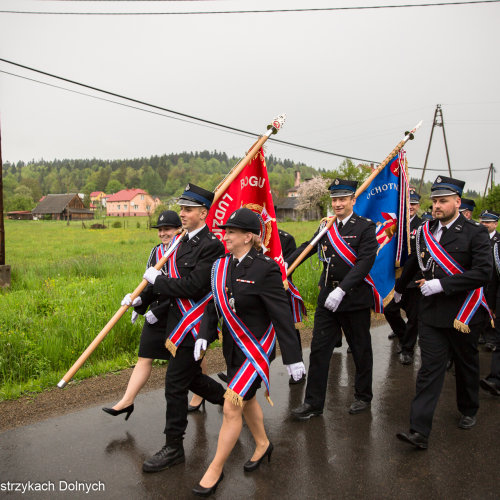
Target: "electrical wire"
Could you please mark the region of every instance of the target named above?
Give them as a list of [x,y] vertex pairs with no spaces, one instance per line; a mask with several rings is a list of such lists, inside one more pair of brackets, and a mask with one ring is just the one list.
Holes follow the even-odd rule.
[[427,7],[460,6],[465,5],[484,4],[499,3],[500,0],[466,0],[464,1],[415,4],[387,5],[357,6],[333,7],[309,8],[283,9],[251,10],[229,10],[211,11],[147,12],[67,12],[45,11],[28,11],[6,10],[0,10],[0,13],[11,14],[52,15],[59,15],[118,16],[125,16],[138,15],[142,16],[155,15],[203,15],[226,14],[286,13],[305,12],[349,11],[358,10],[393,9]]
[[[193,120],[199,122],[235,132],[252,136],[252,137],[259,136],[259,134],[198,117],[163,107],[106,90],[69,79],[40,70],[2,58],[0,58],[0,61],[40,74],[99,92],[128,101],[145,106]],[[277,139],[270,138],[273,142],[301,149],[320,153],[343,158],[348,158],[363,162],[378,164],[379,162],[337,153],[302,145]]]

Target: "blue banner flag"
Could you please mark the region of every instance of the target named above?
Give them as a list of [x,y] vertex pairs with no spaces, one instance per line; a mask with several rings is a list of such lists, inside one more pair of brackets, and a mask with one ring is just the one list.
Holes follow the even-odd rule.
[[373,180],[368,187],[357,199],[354,212],[375,222],[378,245],[377,257],[370,273],[377,289],[384,302],[384,306],[392,299],[396,275],[396,269],[402,265],[408,254],[409,242],[409,188],[405,153],[402,149]]

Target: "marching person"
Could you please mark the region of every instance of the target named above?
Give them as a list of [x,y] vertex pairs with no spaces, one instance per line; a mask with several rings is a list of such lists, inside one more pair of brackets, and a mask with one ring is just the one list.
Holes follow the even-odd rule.
[[[500,235],[496,230],[500,218],[500,214],[490,210],[484,210],[480,216],[480,223],[485,226],[489,233],[491,249],[493,255],[495,244],[500,241]],[[492,327],[488,320],[485,324],[484,329],[479,338],[479,344],[484,344],[485,349],[489,351],[494,351],[497,342],[496,339],[500,327],[497,323],[500,319],[495,319],[495,328]],[[498,284],[498,276],[494,265],[491,279],[486,290],[486,298],[491,311],[496,311],[496,299]]]
[[471,220],[472,220],[472,215],[476,205],[474,200],[465,198],[461,198],[461,204],[459,210],[459,211],[466,219]]
[[[144,315],[145,319],[140,339],[138,359],[130,378],[126,391],[121,400],[111,408],[101,408],[107,413],[114,416],[126,413],[126,421],[134,410],[134,401],[136,396],[149,379],[152,369],[152,364],[154,359],[170,360],[170,352],[165,348],[167,315],[170,304],[170,298],[159,300],[159,296],[153,294],[152,285],[148,284],[141,294],[132,303],[131,294],[127,294],[120,304],[134,307],[131,320],[133,325],[139,314]],[[153,247],[147,262],[146,268],[156,265],[168,248],[173,238],[181,226],[181,221],[177,213],[167,209],[160,214],[156,225],[150,227],[158,229],[159,244]],[[189,406],[193,408],[198,408],[202,399],[195,394]],[[162,274],[167,275],[167,267],[165,264],[162,269]],[[202,363],[202,368],[206,363]]]
[[194,350],[194,358],[198,361],[209,344],[218,338],[217,329],[218,318],[222,317],[223,354],[227,365],[228,387],[225,396],[223,420],[219,436],[216,454],[200,482],[192,491],[198,496],[207,496],[214,493],[223,476],[223,467],[241,433],[243,416],[254,438],[256,446],[253,455],[244,465],[244,470],[248,472],[255,471],[266,457],[270,462],[273,446],[265,432],[262,410],[256,398],[256,392],[264,379],[269,398],[269,365],[275,354],[275,335],[279,342],[284,362],[290,375],[297,380],[306,372],[304,365],[279,267],[272,259],[259,253],[253,244],[260,232],[260,224],[258,216],[248,208],[240,208],[231,215],[225,225],[219,226],[226,230],[224,238],[229,253],[214,263],[212,286],[214,302],[207,304]]
[[[349,413],[356,414],[369,409],[372,398],[372,381],[373,359],[370,331],[370,308],[374,306],[374,290],[365,280],[375,260],[378,247],[376,238],[375,223],[356,214],[353,209],[356,202],[355,193],[358,182],[336,178],[329,188],[332,204],[337,220],[320,241],[319,248],[323,257],[323,270],[315,315],[309,367],[304,403],[290,412],[296,419],[304,420],[322,414],[326,395],[329,366],[333,351],[340,341],[343,330],[352,352],[356,368],[354,402],[350,405]],[[305,241],[287,261],[291,264],[309,243]],[[312,249],[307,258],[316,253],[316,249]]]
[[[384,309],[384,315],[392,330],[389,339],[398,338],[399,342],[398,350],[400,354],[400,362],[403,364],[411,364],[413,357],[413,351],[417,337],[417,322],[418,298],[420,294],[415,283],[411,281],[401,299],[396,293],[394,298]],[[420,195],[416,192],[414,188],[410,188],[409,197],[410,233],[410,243],[412,252],[414,252],[416,232],[421,223],[421,219],[418,215],[418,211],[420,207]],[[401,316],[400,309],[406,310],[407,322],[405,322]]]
[[458,425],[460,429],[470,429],[475,425],[479,402],[479,370],[478,337],[485,311],[489,312],[481,288],[488,283],[492,269],[492,262],[488,234],[485,228],[476,222],[465,218],[459,211],[464,182],[439,175],[430,189],[435,221],[422,225],[417,235],[416,252],[410,256],[396,287],[399,293],[403,293],[407,283],[411,280],[419,266],[424,276],[418,283],[422,295],[419,312],[419,334],[422,364],[417,376],[416,393],[411,405],[409,433],[397,433],[399,439],[421,449],[427,449],[434,413],[443,385],[448,360],[451,353],[455,362],[457,405],[461,415]]
[[157,472],[184,461],[183,437],[187,426],[188,396],[189,390],[214,404],[223,405],[224,388],[219,383],[202,373],[200,363],[193,359],[193,348],[198,328],[189,329],[192,313],[199,310],[197,306],[210,290],[210,276],[212,264],[225,251],[222,243],[208,230],[205,220],[214,197],[213,193],[189,183],[178,201],[182,226],[187,232],[182,241],[167,262],[168,266],[168,277],[153,267],[148,268],[144,276],[153,286],[153,293],[159,295],[162,300],[170,299],[166,330],[168,339],[166,344],[173,355],[167,368],[165,381],[166,421],[164,432],[166,436],[166,444],[154,455],[144,461],[143,472]]

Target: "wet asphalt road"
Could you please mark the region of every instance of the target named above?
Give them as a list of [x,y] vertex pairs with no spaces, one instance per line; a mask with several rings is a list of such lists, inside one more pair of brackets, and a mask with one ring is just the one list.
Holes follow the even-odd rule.
[[[374,398],[370,412],[353,416],[347,413],[353,394],[354,365],[345,345],[334,353],[331,364],[327,402],[323,416],[302,423],[289,418],[289,410],[303,401],[304,385],[289,387],[286,372],[279,358],[272,365],[271,393],[274,408],[265,403],[262,388],[258,394],[265,416],[266,430],[275,447],[271,462],[263,464],[255,473],[244,473],[242,465],[253,453],[253,441],[246,426],[225,467],[225,477],[214,496],[220,499],[253,498],[266,499],[279,497],[288,499],[331,498],[429,498],[477,499],[500,498],[498,478],[498,462],[500,451],[499,414],[500,400],[481,391],[478,423],[474,429],[466,431],[457,428],[459,415],[455,403],[455,377],[449,373],[436,411],[429,449],[425,451],[414,449],[396,439],[396,431],[407,430],[410,402],[415,392],[415,378],[419,364],[404,367],[397,362],[396,343],[387,340],[388,326],[372,328],[374,355]],[[222,414],[218,408],[208,405],[206,411],[190,415],[185,442],[186,462],[157,474],[144,474],[141,469],[142,461],[164,445],[164,391],[158,390],[137,397],[135,411],[126,423],[122,416],[112,417],[102,412],[99,406],[9,431],[0,434],[0,497],[47,498],[193,498],[191,488],[199,481],[215,452]],[[25,491],[6,491],[9,483],[24,483],[15,488],[47,488],[47,492]],[[490,354],[481,352],[482,377],[488,373]],[[75,480],[81,490],[75,492]],[[308,365],[308,350],[304,359]]]

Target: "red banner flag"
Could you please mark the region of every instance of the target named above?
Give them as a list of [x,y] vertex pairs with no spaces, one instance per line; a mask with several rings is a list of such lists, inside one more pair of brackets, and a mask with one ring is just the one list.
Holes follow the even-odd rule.
[[223,243],[224,230],[220,228],[234,211],[242,207],[248,208],[255,212],[259,217],[261,225],[261,236],[265,254],[277,262],[281,269],[283,280],[287,279],[279,236],[274,207],[263,150],[261,149],[251,161],[221,195],[218,200],[210,209],[206,222],[211,232],[217,236]]

